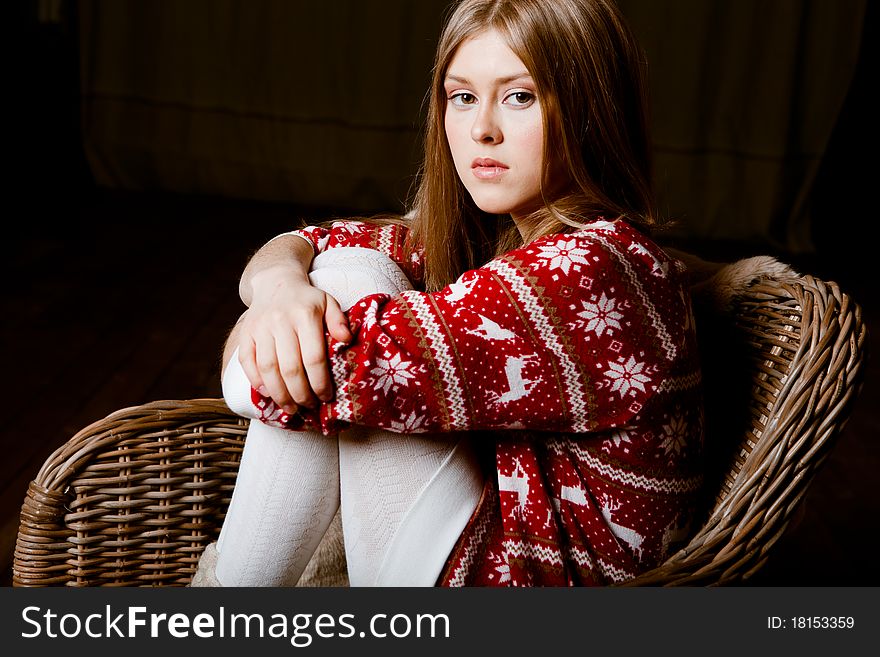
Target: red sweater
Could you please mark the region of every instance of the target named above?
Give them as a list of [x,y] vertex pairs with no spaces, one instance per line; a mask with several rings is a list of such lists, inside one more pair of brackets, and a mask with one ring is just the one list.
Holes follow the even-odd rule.
[[[478,507],[449,558],[440,585],[576,585],[620,582],[664,560],[674,544],[686,537],[702,481],[702,411],[696,339],[684,266],[624,221],[598,221],[577,232],[544,237],[492,260],[436,293],[408,291],[394,297],[380,294],[364,298],[348,311],[356,338],[347,346],[330,339],[331,364],[336,387],[335,400],[291,417],[253,390],[264,423],[333,433],[351,423],[406,433],[470,431],[477,446],[487,448],[495,465]],[[330,228],[311,227],[298,232],[320,251],[341,246],[373,247],[392,257],[417,284],[422,270],[419,256],[404,249],[404,227],[338,222]]]

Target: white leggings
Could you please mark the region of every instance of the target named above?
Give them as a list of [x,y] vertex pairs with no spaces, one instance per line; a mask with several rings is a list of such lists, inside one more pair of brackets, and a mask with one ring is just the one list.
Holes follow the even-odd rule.
[[[218,543],[217,579],[224,586],[295,586],[340,505],[349,581],[352,586],[434,586],[447,557],[476,506],[483,486],[482,476],[468,439],[459,434],[436,436],[403,435],[354,426],[333,437],[274,428],[251,419],[236,485]],[[311,283],[335,297],[345,311],[363,296],[378,292],[395,294],[411,287],[396,263],[375,250],[358,248],[336,248],[316,256],[310,275]],[[238,361],[236,349],[223,376],[224,399],[233,411],[250,419],[258,417],[250,399],[250,385]]]

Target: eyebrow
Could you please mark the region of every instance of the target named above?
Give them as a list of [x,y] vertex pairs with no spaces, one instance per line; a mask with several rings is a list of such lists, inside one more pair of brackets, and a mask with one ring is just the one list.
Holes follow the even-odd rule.
[[[520,79],[531,78],[531,75],[527,72],[522,72],[511,75],[498,78],[494,81],[497,84],[506,84]],[[462,84],[470,85],[471,83],[468,79],[454,75],[448,74],[445,79]]]

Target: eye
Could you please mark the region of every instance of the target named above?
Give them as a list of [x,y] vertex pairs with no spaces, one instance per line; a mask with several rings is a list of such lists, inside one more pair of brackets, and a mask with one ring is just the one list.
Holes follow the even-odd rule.
[[517,91],[506,96],[503,102],[514,107],[523,108],[530,106],[535,100],[535,96],[533,93],[526,91]]
[[476,96],[467,92],[456,92],[449,96],[449,100],[453,105],[461,107],[476,104],[477,100]]

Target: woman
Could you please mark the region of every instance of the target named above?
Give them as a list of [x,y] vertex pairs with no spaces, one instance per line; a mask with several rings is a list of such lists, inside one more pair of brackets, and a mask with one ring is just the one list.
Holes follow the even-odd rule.
[[[696,346],[684,268],[655,245],[647,234],[658,221],[653,198],[642,55],[617,10],[605,0],[466,0],[456,6],[439,40],[431,90],[424,160],[411,214],[396,222],[342,222],[281,235],[257,253],[243,274],[240,292],[249,309],[229,340],[224,388],[231,406],[263,422],[253,422],[232,507],[220,539],[217,572],[224,585],[294,582],[335,510],[340,486],[346,547],[352,584],[533,585],[603,584],[623,581],[659,563],[686,533],[701,483],[702,415]],[[386,255],[375,286],[356,289],[349,300],[347,318],[334,297],[334,290],[350,291]],[[277,431],[262,455],[248,455],[254,433]],[[399,273],[424,291],[408,290]],[[253,574],[278,569],[268,580]]]

